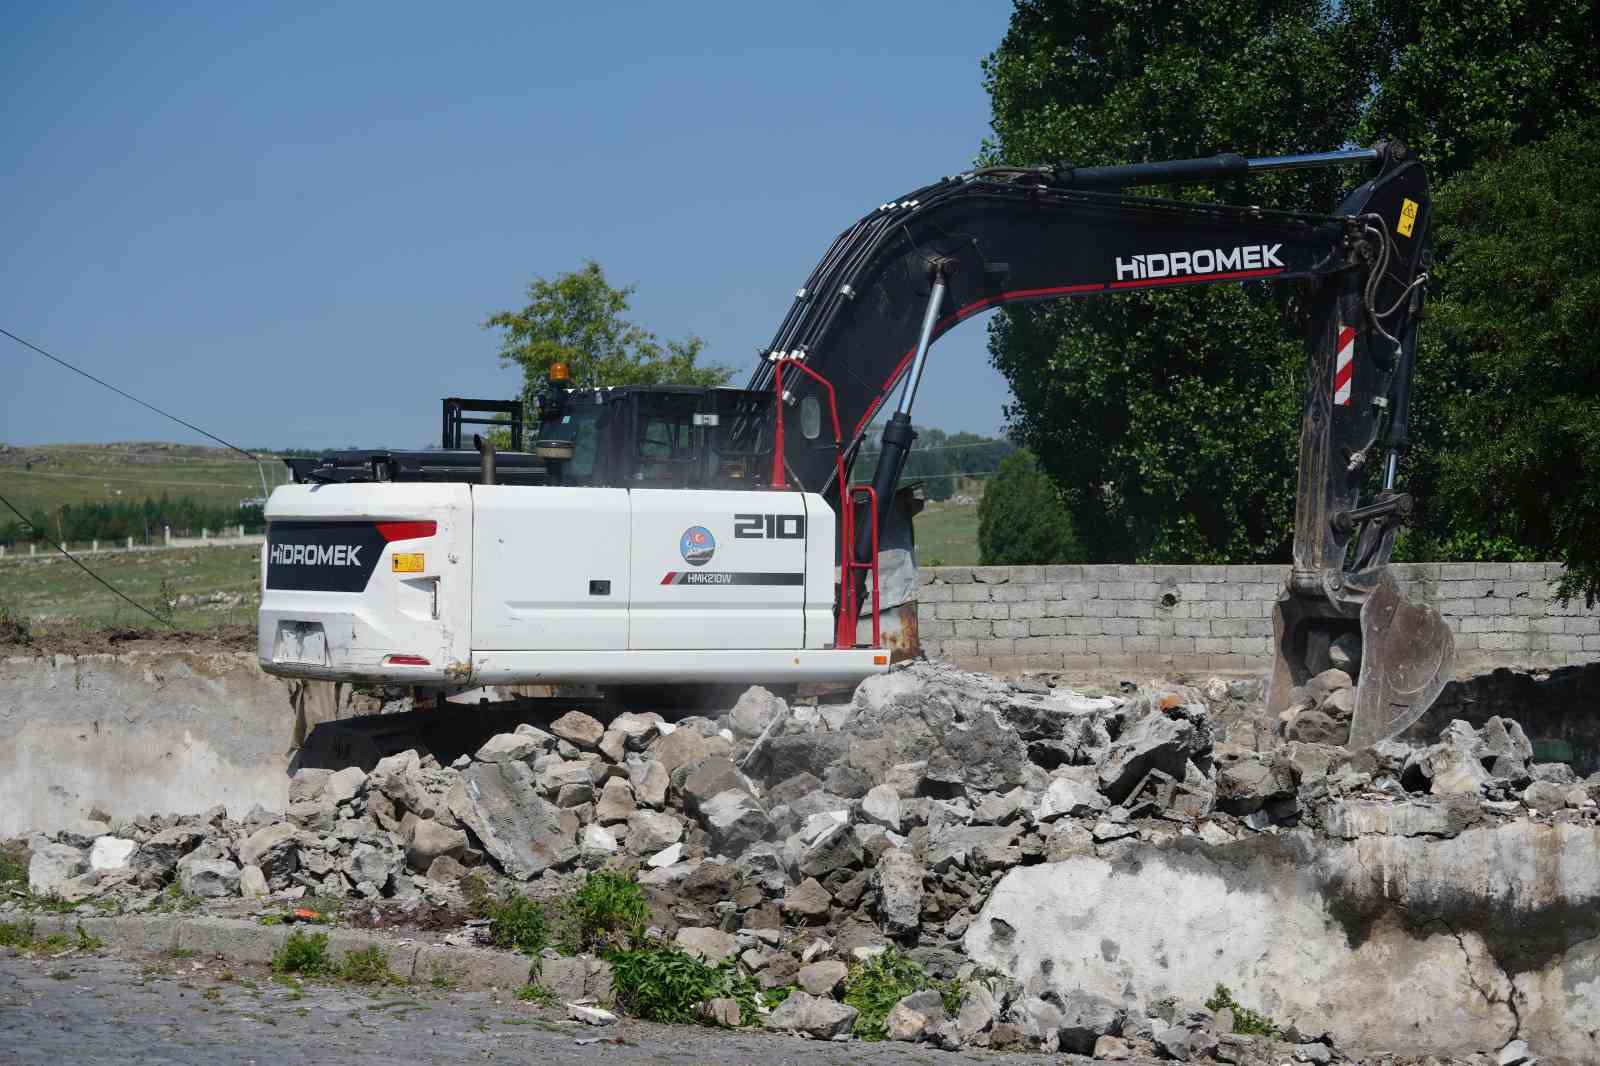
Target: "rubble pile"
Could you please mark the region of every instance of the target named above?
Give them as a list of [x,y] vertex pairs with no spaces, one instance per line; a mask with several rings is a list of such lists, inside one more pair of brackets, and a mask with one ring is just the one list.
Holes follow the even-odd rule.
[[1294,832],[1345,840],[1382,816],[1443,836],[1477,822],[1518,818],[1600,823],[1600,774],[1582,782],[1563,764],[1539,764],[1517,723],[1495,717],[1481,731],[1457,721],[1427,748],[1391,742],[1353,753],[1336,742],[1349,720],[1350,675],[1332,663],[1299,693],[1276,738],[1230,743],[1217,723],[1260,693],[1254,682],[1212,680],[1199,688],[1154,684],[1107,693],[1084,693],[920,663],[863,681],[848,705],[794,705],[754,687],[723,715],[668,721],[658,714],[619,713],[607,723],[575,710],[540,728],[525,724],[446,766],[414,749],[382,759],[373,770],[301,770],[292,778],[287,811],[140,817],[125,825],[87,823],[30,839],[30,890],[70,900],[113,897],[131,910],[160,906],[173,885],[188,897],[287,900],[313,895],[462,907],[465,874],[503,879],[534,895],[560,892],[585,870],[627,865],[650,896],[657,933],[695,956],[734,965],[766,989],[796,988],[765,1024],[826,1039],[849,1031],[855,1012],[838,1000],[850,965],[894,946],[937,981],[960,980],[959,1010],[949,1011],[938,993],[918,993],[898,1003],[886,1021],[891,1038],[951,1047],[1023,1047],[1116,1059],[1139,1055],[1242,1063],[1343,1061],[1326,1034],[1296,1033],[1291,1021],[1273,1037],[1235,1033],[1231,1012],[1166,1001],[1134,1007],[980,970],[962,954],[962,938],[1007,870],[1086,854],[1111,858],[1151,847],[1223,847],[1252,835]]

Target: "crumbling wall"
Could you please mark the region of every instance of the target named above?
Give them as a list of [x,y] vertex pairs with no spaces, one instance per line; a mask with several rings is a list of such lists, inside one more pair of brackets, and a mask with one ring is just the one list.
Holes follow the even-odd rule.
[[[971,669],[998,671],[1132,669],[1200,673],[1265,671],[1270,665],[1271,613],[1287,567],[1277,564],[1232,566],[1088,565],[924,568],[919,596],[919,630],[926,653]],[[1457,677],[1467,677],[1501,667],[1558,667],[1600,661],[1600,610],[1585,609],[1581,602],[1557,605],[1552,590],[1563,569],[1556,563],[1413,563],[1394,565],[1395,576],[1407,598],[1439,608],[1455,637]]]

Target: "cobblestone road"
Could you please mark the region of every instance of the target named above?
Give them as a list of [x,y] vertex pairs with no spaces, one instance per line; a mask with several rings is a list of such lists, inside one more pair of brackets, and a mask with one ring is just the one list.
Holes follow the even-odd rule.
[[[1038,1066],[1080,1060],[1075,1057],[988,1053],[952,1054],[912,1045],[813,1042],[759,1032],[733,1033],[692,1026],[670,1027],[631,1022],[596,1030],[563,1020],[559,1012],[493,998],[491,994],[397,987],[373,992],[344,986],[307,984],[302,991],[271,982],[261,967],[231,973],[220,964],[170,958],[152,964],[102,958],[61,960],[0,958],[0,1064],[26,1066],[169,1063],[199,1066],[308,1063],[368,1066],[411,1064],[650,1063],[839,1066],[940,1066],[973,1063]],[[577,1044],[580,1039],[620,1037],[625,1043]]]

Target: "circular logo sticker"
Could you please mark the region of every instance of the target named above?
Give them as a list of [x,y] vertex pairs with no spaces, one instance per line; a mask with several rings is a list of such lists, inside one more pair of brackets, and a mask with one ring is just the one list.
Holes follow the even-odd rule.
[[709,562],[715,551],[715,540],[711,532],[703,526],[692,526],[685,531],[680,540],[680,552],[684,560],[692,566],[702,566]]

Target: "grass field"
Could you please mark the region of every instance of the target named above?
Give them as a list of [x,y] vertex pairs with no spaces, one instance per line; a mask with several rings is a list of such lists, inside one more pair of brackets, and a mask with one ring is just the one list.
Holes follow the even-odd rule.
[[974,504],[957,504],[930,502],[915,520],[915,531],[918,561],[922,566],[945,565],[975,565],[979,562],[978,541],[978,507]]
[[[0,447],[0,494],[27,515],[42,509],[48,516],[63,505],[119,500],[136,501],[168,495],[174,499],[190,496],[200,503],[233,507],[242,499],[258,497],[262,492],[256,464],[220,449],[162,443],[123,443],[106,445],[70,444],[29,447]],[[262,463],[270,487],[285,481],[285,467],[275,458]]]
[[[230,624],[254,624],[258,604],[259,546],[105,553],[84,557],[87,565],[126,595],[186,630],[207,630]],[[66,559],[55,555],[47,557],[0,560],[0,617],[8,616],[42,626],[120,626],[160,630],[159,624],[113,595]],[[210,605],[172,609],[166,606],[183,594],[205,596],[216,593],[240,595],[237,606]]]

